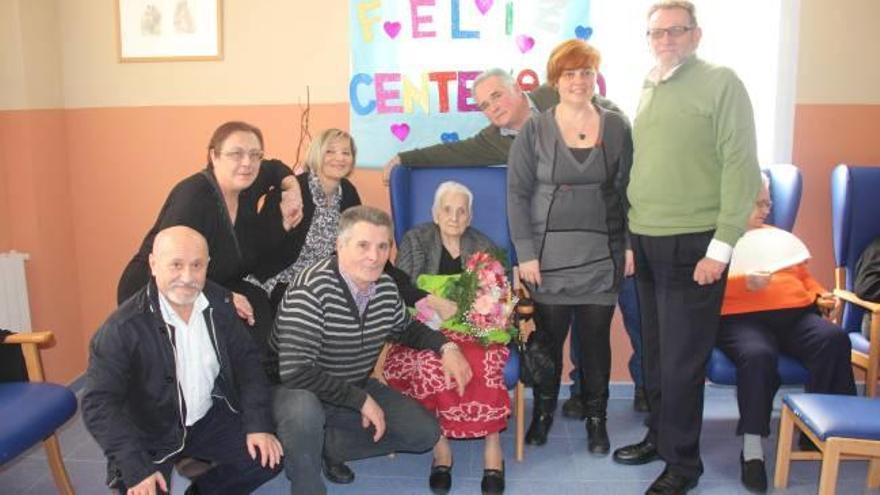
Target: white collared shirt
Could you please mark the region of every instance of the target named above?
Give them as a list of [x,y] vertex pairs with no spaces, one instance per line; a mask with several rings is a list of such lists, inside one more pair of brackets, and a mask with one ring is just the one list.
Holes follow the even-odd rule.
[[652,83],[656,84],[660,82],[665,81],[672,77],[676,71],[680,68],[683,62],[683,61],[678,64],[669,70],[661,77],[660,73],[661,67],[658,65],[653,68],[648,74],[648,78]]
[[219,373],[219,363],[210,337],[203,312],[209,305],[207,298],[201,292],[193,305],[193,308],[188,322],[184,322],[161,292],[159,298],[161,311],[164,321],[174,329],[176,368],[177,376],[186,406],[185,426],[191,426],[203,417],[212,406],[212,392],[216,378]]

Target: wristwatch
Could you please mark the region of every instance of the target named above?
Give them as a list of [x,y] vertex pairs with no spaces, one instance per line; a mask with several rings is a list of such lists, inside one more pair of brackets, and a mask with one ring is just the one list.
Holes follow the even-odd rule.
[[459,351],[460,349],[458,345],[454,342],[450,341],[443,344],[440,348],[440,353],[439,351],[440,356],[444,356],[446,352],[450,350],[454,350]]

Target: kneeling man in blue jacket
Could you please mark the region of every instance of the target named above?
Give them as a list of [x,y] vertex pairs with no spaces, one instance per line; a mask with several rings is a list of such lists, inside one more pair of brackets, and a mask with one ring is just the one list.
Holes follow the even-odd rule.
[[190,227],[176,226],[162,230],[155,239],[150,264],[153,276],[150,283],[121,305],[92,337],[82,408],[86,426],[108,458],[108,487],[128,495],[168,492],[171,471],[176,461],[186,456],[210,462],[213,468],[195,479],[187,493],[246,494],[277,475],[283,450],[274,433],[268,384],[257,348],[237,315],[229,291],[205,279],[209,260],[206,240]]

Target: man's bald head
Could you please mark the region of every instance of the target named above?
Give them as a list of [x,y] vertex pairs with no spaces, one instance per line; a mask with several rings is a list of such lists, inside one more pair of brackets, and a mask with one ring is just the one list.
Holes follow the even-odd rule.
[[196,230],[187,226],[179,225],[166,228],[159,232],[154,239],[152,254],[156,254],[163,250],[174,249],[184,244],[189,244],[193,248],[199,248],[203,250],[206,257],[208,256],[208,247],[205,238]]
[[159,291],[171,304],[180,316],[188,320],[192,306],[204,287],[209,259],[207,241],[198,231],[186,226],[174,226],[162,230],[155,236],[152,252],[149,257],[150,267]]

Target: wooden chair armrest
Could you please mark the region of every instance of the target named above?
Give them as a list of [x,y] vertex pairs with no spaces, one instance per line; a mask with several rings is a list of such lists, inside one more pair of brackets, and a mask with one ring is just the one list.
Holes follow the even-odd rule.
[[851,292],[841,289],[836,289],[833,291],[833,295],[845,301],[854,304],[875,314],[880,313],[880,303],[875,303],[863,300]]
[[54,343],[53,334],[51,331],[38,331],[40,332],[22,333],[14,333],[7,336],[3,342],[5,344],[15,344],[19,345],[24,344],[29,344],[44,345]]
[[41,382],[45,381],[44,373],[39,350],[39,346],[50,346],[55,343],[52,331],[39,331],[41,332],[23,333],[19,333],[8,335],[3,342],[3,344],[16,345],[22,345],[22,353],[24,357],[29,379],[32,382]]

